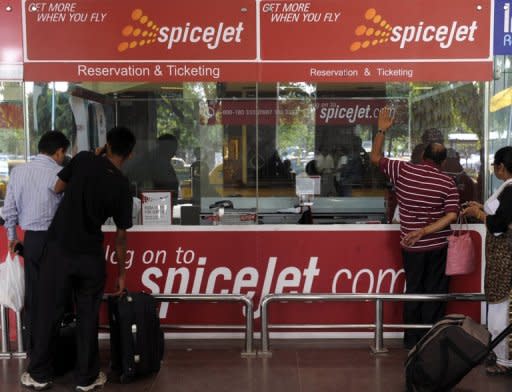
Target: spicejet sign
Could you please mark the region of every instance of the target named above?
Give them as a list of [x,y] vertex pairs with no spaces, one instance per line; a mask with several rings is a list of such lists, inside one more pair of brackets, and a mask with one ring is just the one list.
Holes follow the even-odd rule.
[[132,10],[131,17],[132,23],[128,24],[122,29],[121,33],[124,38],[117,47],[117,51],[122,52],[142,46],[154,44],[156,41],[167,44],[167,49],[172,49],[175,44],[204,44],[208,49],[213,50],[217,49],[221,43],[241,43],[241,34],[244,29],[244,25],[241,21],[235,26],[225,25],[222,21],[216,25],[203,27],[186,22],[184,26],[175,26],[171,27],[165,26],[161,27],[155,22],[139,8]]
[[[206,10],[204,0],[190,0],[174,3],[169,7],[169,1],[159,0],[144,3],[139,0],[125,0],[121,7],[116,0],[77,0],[72,3],[62,3],[55,0],[25,0],[24,11],[26,50],[26,61],[52,61],[59,60],[82,61],[143,61],[224,60],[254,60],[256,56],[256,5],[253,0],[242,0]],[[53,45],[47,45],[50,38]]]
[[241,43],[241,33],[244,29],[243,22],[239,22],[237,26],[226,26],[221,22],[216,26],[201,27],[197,26],[191,27],[191,23],[186,23],[185,27],[164,27],[160,28],[158,42],[167,43],[167,48],[172,49],[173,45],[179,43],[193,43],[191,44],[201,43],[205,44],[208,49],[215,50],[221,42],[225,43],[229,43],[233,42],[237,43]]
[[[492,60],[490,44],[492,8],[492,0],[390,0],[378,2],[374,0],[360,0],[356,2],[348,0],[330,0],[299,2],[268,0],[261,0],[260,12],[261,26],[261,56],[263,60],[275,61],[279,60],[341,62],[368,60],[375,61],[434,60],[481,60],[487,62]],[[289,4],[296,6],[284,7]],[[366,67],[371,71],[371,65]]]
[[350,46],[350,51],[353,52],[390,41],[401,44],[398,46],[403,49],[409,44],[415,42],[421,42],[426,43],[433,42],[439,45],[440,48],[447,49],[451,47],[454,42],[475,41],[475,33],[479,27],[476,21],[468,25],[454,21],[449,25],[437,25],[427,24],[422,20],[416,25],[396,26],[392,26],[379,14],[375,8],[369,8],[365,13],[364,17],[367,24],[362,24],[356,27],[355,34],[357,38]]
[[183,2],[124,0],[121,6],[118,0],[74,0],[68,3],[57,0],[23,0],[23,44],[24,76],[30,80],[52,80],[65,78],[70,81],[148,81],[157,82],[180,81],[259,81],[306,80],[324,82],[356,83],[396,81],[485,80],[492,78],[491,33],[492,0],[358,0],[241,0],[220,2],[220,6],[206,7],[206,0],[187,0]]
[[424,22],[419,22],[418,26],[395,26],[392,30],[392,35],[390,39],[393,42],[400,42],[400,48],[404,48],[408,42],[437,42],[441,48],[445,49],[450,47],[454,41],[461,42],[467,41],[471,42],[475,40],[475,32],[477,29],[477,22],[473,21],[470,25],[460,25],[455,20],[450,26],[444,25],[438,26],[424,25]]
[[[127,251],[127,285],[133,290],[141,290],[157,294],[246,294],[254,303],[254,319],[259,319],[261,298],[270,293],[403,293],[405,276],[401,260],[398,231],[381,224],[366,228],[341,228],[281,229],[277,241],[275,228],[241,228],[236,226],[212,229],[191,227],[185,231],[141,231],[136,226],[130,234],[130,247]],[[306,320],[323,323],[367,323],[374,318],[375,304],[348,303],[342,305],[344,311],[334,313],[331,305],[317,304],[306,312],[304,307],[287,306],[283,311],[272,311],[272,321],[286,323],[302,323]],[[195,324],[209,320],[224,324],[239,323],[242,309],[229,304],[221,305],[187,304],[181,313],[173,303],[171,312],[168,303],[162,303],[159,315],[168,324]],[[482,238],[480,232],[472,229],[470,233],[477,250],[475,261],[478,267],[473,274],[456,276],[451,279],[450,288],[452,292],[480,292],[482,284],[482,269],[481,260]],[[105,238],[105,257],[108,273],[106,292],[114,290],[117,269],[112,232],[107,232]],[[386,318],[392,322],[401,322],[401,303],[388,303],[386,307]],[[459,312],[470,313],[472,317],[480,318],[479,304],[459,303]],[[351,244],[344,247],[342,252],[331,245],[335,243]],[[229,243],[230,247],[219,247],[218,243]]]

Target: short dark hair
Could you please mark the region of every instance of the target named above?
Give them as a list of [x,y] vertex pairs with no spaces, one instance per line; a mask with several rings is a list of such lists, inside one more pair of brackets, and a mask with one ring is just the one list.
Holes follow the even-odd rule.
[[66,136],[62,132],[55,130],[44,133],[39,141],[38,146],[38,152],[48,155],[54,155],[61,147],[65,152],[70,145],[70,142]]
[[413,150],[411,154],[411,157],[410,162],[415,164],[419,164],[422,163],[425,149],[425,144],[423,143],[419,143],[421,144],[416,145]]
[[426,145],[426,144],[431,143],[438,143],[442,144],[444,143],[444,139],[443,134],[439,129],[435,128],[425,129],[422,135],[422,143]]
[[429,160],[433,162],[438,165],[442,164],[447,158],[447,152],[446,148],[442,144],[435,142],[428,144],[425,149],[423,156],[424,160]]
[[503,164],[507,170],[508,171],[512,174],[512,148],[511,146],[507,146],[500,149],[495,153],[494,158],[494,163],[492,164],[496,165]]
[[157,145],[160,151],[161,151],[166,154],[172,155],[174,156],[177,150],[178,146],[178,141],[175,135],[171,134],[163,134],[157,138]]
[[131,153],[136,143],[136,138],[132,131],[125,127],[119,126],[113,128],[107,132],[107,142],[109,145],[112,153],[119,156],[123,158],[127,158]]

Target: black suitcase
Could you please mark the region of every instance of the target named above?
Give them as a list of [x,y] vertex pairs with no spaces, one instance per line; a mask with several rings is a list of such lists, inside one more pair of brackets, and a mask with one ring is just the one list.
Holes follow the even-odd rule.
[[144,293],[127,293],[119,297],[109,297],[108,302],[109,313],[112,378],[126,384],[138,377],[146,376],[159,371],[164,349],[164,338],[157,312],[157,302],[151,295]]
[[452,314],[445,317],[434,325],[409,353],[405,365],[407,392],[441,392],[448,391],[460,382],[465,375],[484,360],[493,349],[507,336],[512,332],[512,323],[497,337],[491,341],[491,334],[484,326],[463,315]]

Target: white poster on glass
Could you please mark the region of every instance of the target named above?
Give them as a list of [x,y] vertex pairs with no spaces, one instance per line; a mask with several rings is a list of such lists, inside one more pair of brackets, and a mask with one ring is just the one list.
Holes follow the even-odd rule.
[[172,207],[171,192],[160,192],[146,191],[141,193],[142,209],[142,225],[172,225]]

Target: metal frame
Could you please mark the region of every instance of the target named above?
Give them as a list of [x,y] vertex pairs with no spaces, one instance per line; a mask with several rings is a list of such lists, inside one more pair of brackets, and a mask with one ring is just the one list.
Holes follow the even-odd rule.
[[16,316],[16,323],[17,351],[12,353],[12,357],[15,358],[26,358],[27,354],[24,350],[23,333],[21,316],[21,312],[15,312]]
[[[245,311],[245,349],[240,356],[244,357],[255,357],[256,353],[253,343],[253,304],[251,299],[244,295],[229,294],[152,294],[157,301],[166,302],[240,302],[244,305]],[[21,317],[19,312],[16,312],[17,330],[17,351],[12,353],[9,350],[9,326],[7,308],[0,305],[1,338],[0,359],[19,358],[26,358],[26,353],[23,348],[24,346],[23,341]],[[194,328],[201,328],[201,327],[221,329],[228,327],[232,329],[237,328],[241,326],[209,325],[202,326],[198,325]],[[173,325],[163,325],[163,327],[177,327]],[[104,301],[108,295],[104,295]]]
[[[407,301],[485,301],[485,295],[481,293],[425,294],[354,294],[350,293],[342,294],[268,294],[261,300],[261,348],[259,355],[263,357],[272,356],[269,347],[269,328],[374,328],[374,346],[370,347],[374,354],[379,354],[389,352],[383,345],[383,334],[384,328],[428,328],[432,325],[422,324],[383,324],[383,302],[388,301],[394,302]],[[336,325],[304,324],[294,325],[290,324],[268,325],[268,308],[271,302],[277,301],[298,302],[324,301],[329,302],[364,301],[375,301],[375,324],[350,324]],[[226,294],[153,294],[154,298],[161,302],[242,302],[245,308],[245,349],[241,357],[251,357],[256,355],[253,347],[253,305],[252,300],[244,295]],[[1,336],[0,359],[7,359],[13,357],[19,358],[27,356],[23,349],[23,340],[21,328],[21,319],[20,314],[16,312],[17,328],[17,352],[13,353],[9,352],[9,321],[6,307],[0,305],[0,320]],[[202,327],[222,329],[228,328],[233,329],[240,326],[210,325],[206,325]],[[168,327],[181,327],[179,326],[169,325]]]
[[1,336],[0,359],[11,359],[11,354],[9,351],[9,323],[7,311],[8,311],[7,307],[0,305],[0,320]]
[[[324,328],[374,328],[374,346],[369,347],[375,355],[389,352],[383,345],[383,332],[384,328],[428,328],[432,325],[420,324],[383,324],[383,301],[390,301],[396,302],[405,301],[485,301],[485,295],[481,293],[425,294],[355,294],[351,293],[317,294],[307,293],[305,294],[292,293],[288,294],[269,294],[264,297],[261,302],[261,350],[258,354],[262,357],[270,357],[272,354],[269,348],[269,328],[305,328],[309,327]],[[278,326],[268,324],[268,307],[270,303],[275,301],[298,302],[307,302],[318,301],[335,302],[358,301],[375,301],[375,324],[331,325],[308,324],[302,325],[282,324]]]
[[[153,294],[155,299],[162,302],[242,302],[245,308],[245,351],[242,352],[241,357],[253,357],[257,355],[253,347],[253,304],[251,299],[244,295],[230,294]],[[211,325],[205,325],[205,327],[216,329],[230,328],[231,329],[236,328],[239,326]],[[172,327],[176,328],[181,326],[167,325],[165,327]],[[196,328],[202,328],[199,324]]]

